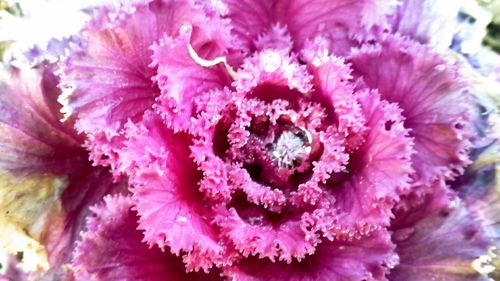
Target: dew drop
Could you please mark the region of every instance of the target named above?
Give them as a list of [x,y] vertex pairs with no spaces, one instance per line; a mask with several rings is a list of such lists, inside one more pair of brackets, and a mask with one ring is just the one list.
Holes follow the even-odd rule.
[[263,224],[263,217],[261,216],[252,216],[247,219],[250,224],[255,225],[262,226]]
[[176,221],[180,223],[187,223],[188,219],[186,216],[180,215],[178,217],[177,215]]
[[275,52],[267,52],[262,54],[261,58],[263,65],[265,71],[269,73],[274,72],[279,69],[282,63],[281,57],[279,53]]
[[442,64],[440,65],[435,66],[435,70],[439,72],[441,72],[445,70],[446,70],[446,66]]

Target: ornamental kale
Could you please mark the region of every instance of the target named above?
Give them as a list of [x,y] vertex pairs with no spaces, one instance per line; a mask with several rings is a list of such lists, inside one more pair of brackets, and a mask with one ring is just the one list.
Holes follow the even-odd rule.
[[70,51],[57,62],[43,61],[30,70],[10,68],[9,80],[3,83],[0,98],[0,163],[9,207],[19,203],[19,190],[49,190],[55,194],[54,202],[38,214],[24,219],[11,214],[10,220],[26,224],[28,233],[45,247],[49,265],[48,272],[5,274],[6,280],[49,278],[57,280],[342,280],[407,280],[480,280],[493,271],[494,248],[500,233],[497,225],[500,203],[494,182],[495,168],[467,169],[490,144],[492,138],[485,133],[486,120],[469,74],[470,66],[451,50],[459,4],[441,5],[443,1],[321,0],[218,0],[139,0],[92,9],[92,18],[80,33],[61,43]]

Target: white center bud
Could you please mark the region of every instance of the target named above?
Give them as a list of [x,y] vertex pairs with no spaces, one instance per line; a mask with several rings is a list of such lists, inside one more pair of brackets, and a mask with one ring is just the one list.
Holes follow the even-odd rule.
[[297,128],[295,129],[283,131],[276,141],[273,145],[270,152],[273,158],[277,163],[278,167],[290,169],[301,165],[308,158],[310,154],[312,149],[311,145],[312,139],[311,135],[308,131],[304,129]]

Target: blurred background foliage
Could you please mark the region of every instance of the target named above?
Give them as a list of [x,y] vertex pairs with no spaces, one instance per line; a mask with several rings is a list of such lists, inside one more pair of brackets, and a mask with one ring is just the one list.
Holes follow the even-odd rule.
[[[8,2],[4,0],[0,0],[0,11],[2,11],[2,13],[8,13],[15,16],[22,16],[22,12],[19,3],[8,3]],[[0,61],[4,62],[4,58],[3,54],[4,54],[6,49],[10,46],[12,42],[10,41],[0,41]],[[0,15],[0,21],[2,18],[1,13]]]
[[492,21],[487,27],[488,32],[484,39],[484,44],[489,46],[497,52],[500,52],[500,0],[478,0],[479,4],[487,10],[491,12],[492,16]]

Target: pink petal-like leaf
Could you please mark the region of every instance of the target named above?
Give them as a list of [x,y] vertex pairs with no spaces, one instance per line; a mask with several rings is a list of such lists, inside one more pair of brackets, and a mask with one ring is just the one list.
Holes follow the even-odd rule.
[[451,179],[462,172],[465,165],[469,163],[467,154],[470,147],[469,139],[471,135],[470,124],[471,97],[464,91],[463,80],[457,70],[458,66],[450,63],[427,47],[410,40],[395,36],[390,36],[376,46],[369,45],[357,50],[352,54],[351,59],[356,74],[360,76],[368,87],[378,89],[382,98],[395,103],[403,110],[404,122],[405,127],[411,130],[410,135],[414,137],[416,153],[412,157],[413,166],[416,171],[414,178],[415,184],[427,184],[436,179]]
[[156,247],[151,248],[141,241],[143,236],[141,231],[137,230],[137,214],[132,209],[133,203],[131,197],[115,196],[104,197],[104,203],[92,207],[93,216],[89,217],[87,221],[87,230],[83,234],[83,239],[77,247],[74,262],[76,280],[114,281],[118,280],[143,281],[170,280],[174,281],[189,280],[223,280],[216,270],[209,274],[201,272],[195,273],[186,273],[184,265],[180,257],[175,256]]
[[139,126],[129,124],[127,132],[129,139],[122,154],[122,170],[130,176],[130,181],[133,187],[132,191],[137,204],[137,209],[139,216],[139,226],[144,232],[144,240],[151,245],[158,245],[161,249],[169,247],[171,252],[177,255],[183,255],[189,269],[210,268],[214,263],[219,264],[225,262],[224,249],[218,242],[218,233],[211,225],[210,211],[204,202],[203,195],[198,188],[198,183],[201,178],[201,174],[190,155],[189,145],[193,142],[189,134],[183,133],[175,133],[162,122],[161,118],[150,112],[146,116],[144,122]]

